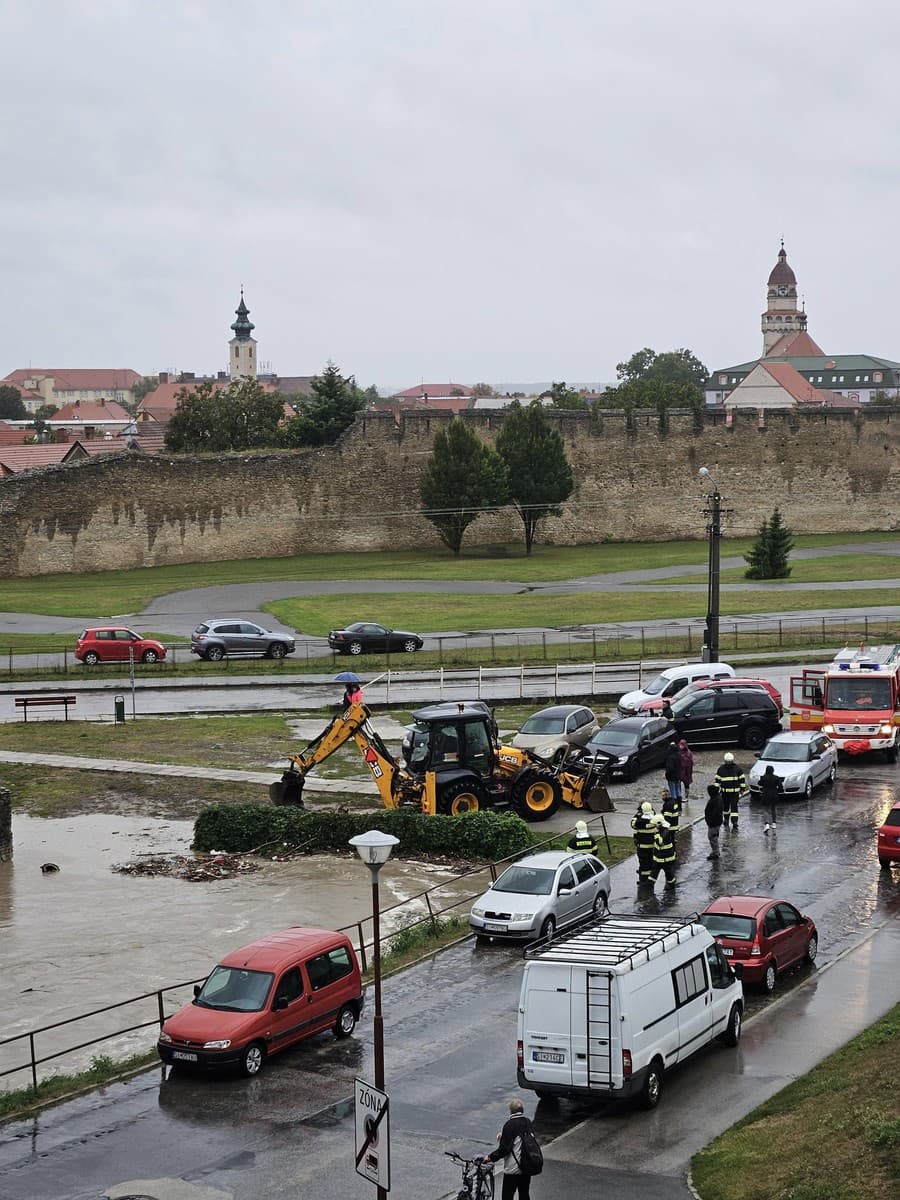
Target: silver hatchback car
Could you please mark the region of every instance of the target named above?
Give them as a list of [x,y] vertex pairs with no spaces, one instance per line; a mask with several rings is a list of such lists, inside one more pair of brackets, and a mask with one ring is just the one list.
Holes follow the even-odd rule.
[[591,854],[568,851],[544,851],[522,858],[506,869],[492,886],[475,901],[470,916],[469,925],[480,937],[526,939],[551,936],[555,930],[604,911],[607,905],[611,887],[609,871],[601,861]]
[[829,737],[818,731],[790,731],[774,735],[766,743],[750,772],[748,782],[751,793],[758,795],[760,791],[760,780],[767,766],[771,765],[775,775],[781,779],[785,796],[803,796],[808,799],[817,785],[835,780],[837,765],[837,749]]

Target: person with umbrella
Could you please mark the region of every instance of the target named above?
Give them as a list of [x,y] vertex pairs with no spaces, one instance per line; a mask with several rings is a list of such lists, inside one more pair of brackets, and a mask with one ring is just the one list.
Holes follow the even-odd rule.
[[343,682],[345,686],[341,707],[346,708],[353,704],[363,703],[363,694],[360,677],[352,672],[342,672],[335,677],[335,682]]

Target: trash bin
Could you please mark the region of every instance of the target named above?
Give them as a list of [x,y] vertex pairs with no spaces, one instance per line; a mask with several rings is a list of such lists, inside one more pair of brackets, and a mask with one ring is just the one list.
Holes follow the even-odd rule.
[[125,723],[125,697],[122,695],[116,695],[114,700],[115,712],[115,724]]

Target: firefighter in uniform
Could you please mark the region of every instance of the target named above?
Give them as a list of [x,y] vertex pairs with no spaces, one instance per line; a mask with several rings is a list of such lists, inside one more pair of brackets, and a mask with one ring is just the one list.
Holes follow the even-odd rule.
[[654,844],[656,815],[651,804],[645,800],[640,806],[631,823],[639,867],[638,871],[639,883],[644,884],[652,884],[654,878],[653,869],[653,848]]
[[578,820],[575,824],[575,834],[568,840],[567,847],[572,850],[583,851],[595,855],[597,851],[597,846],[595,840],[589,832],[585,820]]
[[671,829],[674,835],[678,833],[679,821],[683,803],[680,797],[676,798],[672,797],[666,789],[662,796],[660,813]]
[[660,872],[664,872],[666,879],[666,886],[673,885],[675,881],[676,850],[675,841],[675,832],[662,817],[657,817],[654,824],[654,832],[652,881],[654,884]]
[[745,792],[747,787],[745,777],[739,766],[735,763],[733,753],[727,752],[724,756],[724,760],[715,777],[715,782],[720,790],[723,807],[723,824],[726,828],[730,821],[732,829],[737,830],[738,826],[738,804],[740,796]]

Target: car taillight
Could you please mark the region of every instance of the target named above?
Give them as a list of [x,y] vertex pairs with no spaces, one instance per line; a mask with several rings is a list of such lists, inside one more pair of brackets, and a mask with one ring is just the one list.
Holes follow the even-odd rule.
[[750,952],[750,956],[760,956],[761,950],[759,944],[758,939],[755,939],[751,947]]
[[627,1049],[623,1049],[622,1058],[623,1075],[626,1079],[632,1075],[632,1058],[631,1051]]
[[524,1050],[523,1043],[520,1039],[517,1043],[517,1065],[519,1069],[524,1069]]

